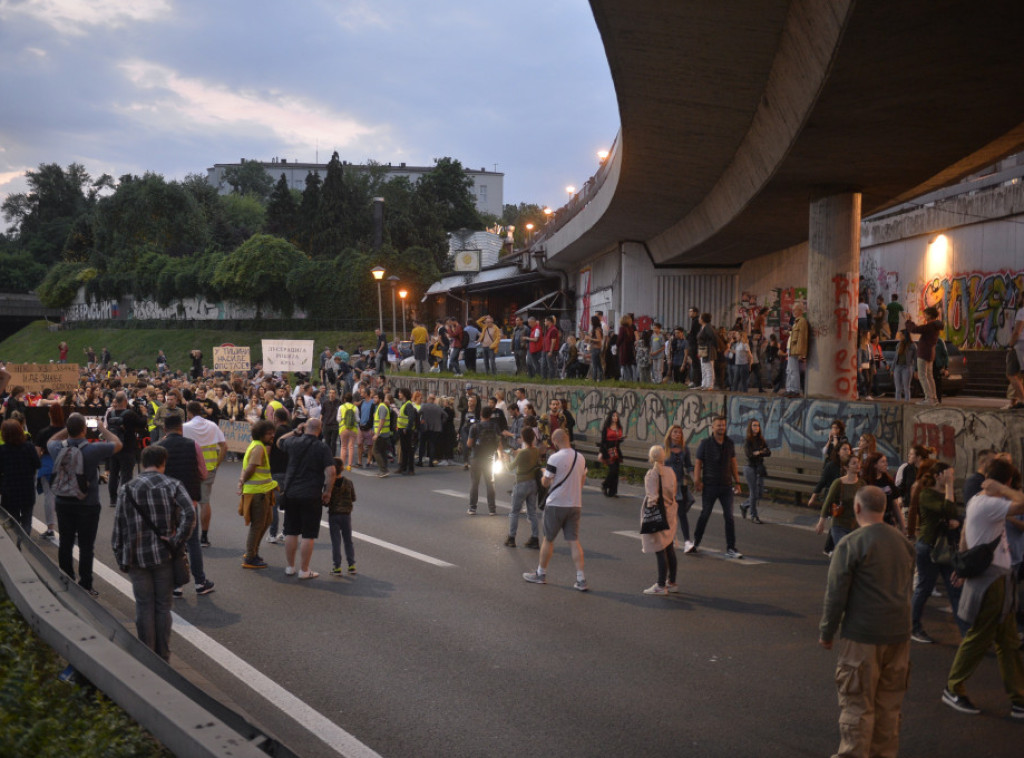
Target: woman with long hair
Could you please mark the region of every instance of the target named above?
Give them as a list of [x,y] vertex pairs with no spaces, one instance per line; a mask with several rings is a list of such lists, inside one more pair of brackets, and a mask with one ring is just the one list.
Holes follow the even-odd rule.
[[[841,475],[840,467],[837,455],[840,447],[845,444],[852,452],[852,447],[845,433],[845,423],[840,419],[834,419],[830,427],[830,434],[828,440],[823,448],[823,465],[820,477],[808,501],[808,506],[813,507],[818,504],[820,498],[826,493],[832,482]],[[842,467],[845,467],[845,460],[842,460]]]
[[588,378],[595,381],[600,381],[604,378],[601,363],[601,355],[604,344],[604,333],[601,322],[600,317],[595,315],[591,317],[591,327],[587,339],[587,343],[589,350],[590,364],[590,371]]
[[908,331],[904,329],[899,331],[899,339],[894,360],[893,376],[895,391],[895,400],[900,401],[909,401],[911,397],[911,382],[916,365],[917,349]]
[[907,461],[900,465],[894,478],[898,493],[898,505],[906,511],[905,518],[907,536],[910,540],[915,540],[918,520],[917,502],[913,497],[913,488],[919,471],[929,460],[934,451],[930,448],[920,445],[914,445],[910,448]]
[[599,461],[605,464],[608,468],[608,472],[601,485],[603,494],[608,497],[617,497],[620,464],[622,458],[620,444],[625,439],[625,435],[618,412],[613,410],[606,417],[601,430],[601,441],[599,449]]
[[888,461],[884,454],[876,452],[869,455],[866,460],[863,472],[863,478],[868,485],[879,487],[886,494],[886,509],[884,515],[885,522],[897,528],[902,533],[906,534],[906,526],[901,509],[897,506],[897,489],[894,481],[889,472]]
[[866,464],[867,458],[877,452],[877,441],[874,435],[868,432],[863,432],[859,437],[857,446],[854,451],[855,455],[861,459],[862,464]]
[[954,618],[963,636],[968,627],[955,613],[959,605],[961,590],[960,583],[954,581],[953,569],[950,564],[933,560],[932,552],[936,546],[947,540],[954,546],[957,542],[961,525],[961,513],[954,501],[954,487],[955,471],[947,464],[940,461],[933,461],[920,468],[911,497],[920,519],[917,531],[916,552],[917,580],[912,597],[912,640],[928,644],[935,641],[924,631],[921,620],[924,607],[933,590],[940,574],[946,587],[948,598],[954,612]]
[[19,421],[9,419],[0,424],[0,437],[4,443],[0,448],[0,502],[29,535],[32,527],[32,514],[36,495],[35,484],[36,472],[40,467],[40,459],[35,446],[26,439],[24,428]]
[[560,397],[559,401],[564,427],[569,436],[570,444],[574,442],[575,437],[574,432],[576,424],[575,418],[569,409],[568,400]]
[[677,487],[676,477],[671,467],[664,465],[666,454],[664,447],[656,445],[650,448],[648,457],[651,467],[645,476],[645,504],[659,503],[664,509],[668,525],[667,529],[649,534],[641,534],[643,553],[654,553],[657,560],[657,582],[643,591],[646,595],[662,595],[678,592],[678,586],[676,581],[677,565],[674,543],[677,526],[677,506],[674,494]]
[[861,460],[855,455],[851,455],[846,464],[846,469],[843,476],[833,482],[825,498],[815,530],[817,534],[823,534],[826,521],[831,516],[830,534],[834,544],[838,544],[842,538],[858,527],[854,512],[854,499],[857,491],[866,485],[860,476],[861,470]]
[[742,517],[746,519],[749,510],[751,521],[755,524],[763,524],[758,513],[758,502],[763,488],[766,475],[764,459],[771,456],[771,451],[762,433],[761,422],[752,418],[748,423],[745,440],[744,449],[747,461],[744,467],[744,474],[748,487],[748,500],[740,505]]
[[677,486],[675,496],[677,503],[677,517],[683,533],[684,541],[684,550],[689,549],[692,545],[687,514],[695,500],[690,493],[687,483],[687,479],[692,474],[693,465],[688,447],[686,446],[684,433],[681,425],[672,425],[665,436],[664,447],[666,454],[665,465],[672,469],[676,477]]

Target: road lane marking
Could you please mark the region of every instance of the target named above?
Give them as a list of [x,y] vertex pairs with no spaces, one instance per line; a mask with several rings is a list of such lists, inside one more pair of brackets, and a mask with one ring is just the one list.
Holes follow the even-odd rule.
[[[379,754],[316,710],[239,657],[176,613],[172,612],[173,631],[273,706],[290,717],[321,741],[336,754],[350,758],[382,758]],[[134,595],[131,583],[120,574],[99,561],[94,560],[94,573],[134,603]],[[43,532],[47,527],[40,520],[32,519],[37,529]],[[74,557],[78,558],[78,548],[74,547]]]
[[[353,531],[353,537],[388,550],[440,567],[455,567],[455,564],[450,563],[413,550],[396,545],[365,534]],[[329,529],[329,523],[326,521],[320,521],[322,526]]]
[[[702,547],[699,550],[698,555],[706,555],[733,563],[739,565],[744,565],[748,566],[753,565],[767,564],[769,561],[746,557],[742,559],[735,559],[727,558],[725,553]],[[622,530],[624,531],[614,531],[613,534],[639,539],[643,536],[636,532]]]
[[[460,498],[468,503],[469,499],[469,493],[466,492],[448,489],[433,490],[434,493]],[[511,511],[511,504],[496,500],[496,507]],[[483,504],[486,508],[486,495],[484,492],[483,497]]]

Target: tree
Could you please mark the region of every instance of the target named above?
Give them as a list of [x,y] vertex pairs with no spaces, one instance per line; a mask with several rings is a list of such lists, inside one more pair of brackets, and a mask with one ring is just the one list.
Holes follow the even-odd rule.
[[48,267],[38,261],[25,251],[0,252],[0,291],[22,293],[35,289],[47,275]]
[[514,226],[514,245],[516,249],[524,247],[529,240],[530,236],[527,224],[534,224],[533,234],[537,234],[545,223],[547,219],[540,205],[528,203],[519,203],[518,205],[508,204],[503,205],[503,212],[499,223],[504,226]]
[[297,226],[299,210],[299,205],[288,185],[286,175],[282,173],[271,194],[267,206],[265,227],[268,233],[294,242],[295,233]]
[[436,161],[433,169],[421,177],[416,185],[418,193],[434,210],[438,214],[441,225],[446,232],[462,228],[478,230],[483,228],[482,220],[477,212],[471,192],[472,180],[468,177],[459,161],[446,157]]
[[259,319],[263,310],[268,306],[288,317],[292,314],[294,302],[287,289],[288,272],[304,266],[308,258],[292,244],[279,238],[264,234],[256,234],[222,259],[217,266],[212,283],[224,298],[238,302],[255,304]]
[[315,257],[335,257],[349,241],[347,234],[349,227],[347,189],[345,185],[345,174],[338,153],[335,151],[327,165],[326,172],[320,194],[320,202],[310,240],[309,252]]
[[274,186],[273,180],[259,161],[243,159],[239,165],[226,167],[223,174],[223,181],[232,187],[232,191],[237,194],[256,197],[260,202],[264,202]]
[[222,217],[234,243],[228,247],[233,248],[255,234],[263,231],[266,217],[266,208],[253,196],[231,194],[219,197]]
[[317,172],[309,171],[307,175],[299,209],[297,231],[296,235],[297,239],[296,244],[302,249],[309,252],[311,248],[312,237],[318,220],[321,202],[321,192],[322,180]]

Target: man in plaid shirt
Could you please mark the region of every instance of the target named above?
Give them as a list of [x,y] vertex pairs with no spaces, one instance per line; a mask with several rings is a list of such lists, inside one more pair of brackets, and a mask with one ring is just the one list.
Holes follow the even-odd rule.
[[[119,567],[131,577],[136,604],[136,625],[139,638],[165,660],[170,660],[169,644],[174,581],[170,550],[185,542],[195,527],[196,513],[192,501],[182,482],[164,475],[168,451],[158,445],[150,445],[142,451],[143,472],[120,489],[116,507],[112,545]],[[159,531],[155,533],[140,513],[140,508]]]

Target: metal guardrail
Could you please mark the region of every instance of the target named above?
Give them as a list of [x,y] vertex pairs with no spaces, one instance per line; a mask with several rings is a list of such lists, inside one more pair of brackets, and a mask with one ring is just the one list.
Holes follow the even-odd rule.
[[269,755],[278,758],[294,758],[295,753],[173,670],[84,591],[62,573],[5,510],[0,507],[0,577],[11,600],[35,632],[62,657],[176,755],[203,758],[243,758]]

